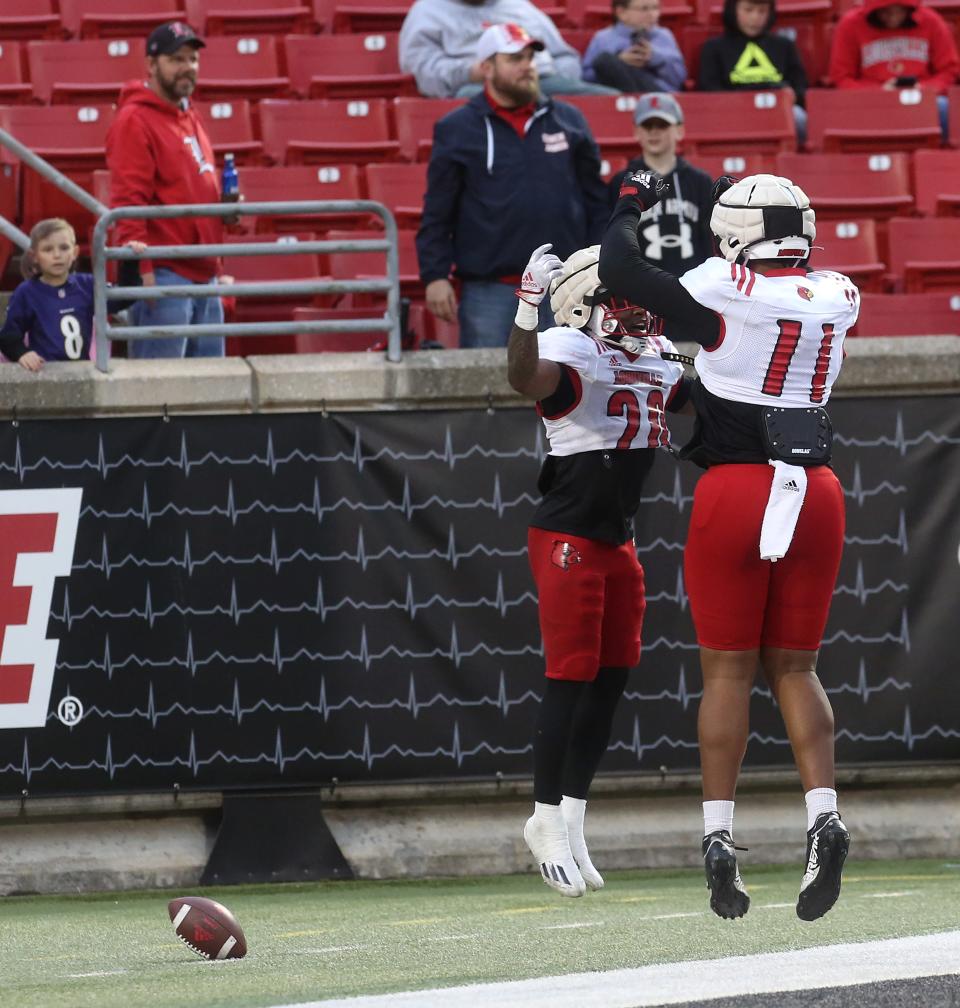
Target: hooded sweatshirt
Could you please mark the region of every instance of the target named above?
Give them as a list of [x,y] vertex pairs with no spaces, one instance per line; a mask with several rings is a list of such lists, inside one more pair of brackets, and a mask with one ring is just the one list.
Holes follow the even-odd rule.
[[[121,90],[118,111],[109,130],[106,143],[107,163],[111,173],[111,207],[212,203],[220,202],[220,185],[211,144],[197,112],[185,101],[178,107],[161,98],[140,81],[130,81]],[[152,245],[190,245],[222,242],[223,222],[218,218],[187,218],[124,219],[116,225],[115,240],[118,245],[134,239]],[[219,260],[215,258],[141,261],[141,274],[151,272],[157,266],[163,266],[197,283],[207,282],[219,272]]]
[[[671,183],[669,195],[655,206],[641,215],[638,236],[640,247],[645,259],[661,269],[677,277],[700,264],[714,254],[713,236],[710,230],[710,219],[713,207],[713,181],[710,175],[692,165],[681,157],[677,157],[674,169],[664,177]],[[627,172],[650,169],[641,156],[631,161],[626,169],[611,178],[608,189],[612,208],[616,206],[621,183]]]
[[542,42],[546,48],[534,56],[540,76],[554,74],[575,80],[582,78],[578,52],[564,41],[551,18],[527,0],[489,0],[477,6],[461,0],[416,0],[404,20],[399,37],[399,60],[402,71],[414,75],[421,94],[432,97],[454,97],[463,86],[469,83],[470,68],[476,61],[476,47],[482,33],[489,25],[513,22],[524,27],[533,38]]
[[889,4],[889,0],[864,0],[863,6],[853,8],[842,17],[836,28],[831,54],[829,74],[832,83],[841,88],[874,88],[898,77],[915,77],[918,86],[942,93],[957,79],[960,67],[956,43],[947,24],[939,14],[920,5],[919,0],[899,0],[910,9],[910,15],[901,27],[893,29],[884,28],[875,13],[878,9]]
[[775,3],[770,3],[770,15],[763,32],[756,38],[748,37],[739,30],[736,19],[736,0],[725,0],[723,11],[724,33],[705,42],[701,51],[697,90],[706,91],[745,90],[775,90],[788,86],[793,89],[798,104],[802,104],[807,86],[807,78],[797,47],[791,39],[771,32],[777,16]]

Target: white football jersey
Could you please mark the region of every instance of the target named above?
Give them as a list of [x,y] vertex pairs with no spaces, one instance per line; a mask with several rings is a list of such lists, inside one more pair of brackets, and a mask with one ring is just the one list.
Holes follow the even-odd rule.
[[772,404],[801,408],[826,404],[843,360],[843,339],[857,319],[860,298],[855,284],[845,275],[829,271],[780,270],[767,277],[746,267],[713,257],[680,277],[680,282],[696,301],[719,314],[721,326],[720,338],[714,346],[698,351],[695,368],[706,390],[724,399],[761,405]]
[[658,351],[676,352],[672,343],[661,336],[650,337],[650,348],[656,350],[638,357],[607,345],[580,330],[567,327],[554,327],[538,334],[539,357],[571,367],[575,394],[574,404],[559,415],[548,415],[538,403],[553,456],[566,456],[594,450],[644,448],[670,445],[664,407],[683,374],[682,364],[659,358]]

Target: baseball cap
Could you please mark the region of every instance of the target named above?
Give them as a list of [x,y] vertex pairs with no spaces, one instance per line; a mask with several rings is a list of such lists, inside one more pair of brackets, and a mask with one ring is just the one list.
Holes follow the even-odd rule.
[[171,55],[184,44],[189,44],[197,48],[205,47],[205,43],[196,34],[191,26],[181,21],[172,21],[160,25],[151,32],[146,41],[146,52],[147,56],[166,55]]
[[675,98],[667,93],[646,93],[638,101],[634,111],[634,124],[639,125],[651,119],[660,119],[672,125],[678,125],[683,123],[683,115],[681,107]]
[[545,49],[544,44],[530,35],[524,27],[514,23],[490,25],[482,34],[478,41],[476,53],[477,62],[482,62],[498,53],[511,54],[519,52],[529,46],[538,51]]

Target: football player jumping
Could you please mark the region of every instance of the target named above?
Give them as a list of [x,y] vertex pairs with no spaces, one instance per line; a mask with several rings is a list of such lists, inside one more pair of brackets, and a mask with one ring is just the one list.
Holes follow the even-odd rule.
[[[546,884],[568,897],[603,887],[603,879],[591,861],[584,837],[584,814],[589,787],[609,740],[613,716],[631,667],[639,661],[645,582],[633,543],[633,520],[656,447],[670,447],[664,411],[679,411],[688,401],[690,380],[684,378],[680,358],[646,310],[614,298],[601,286],[597,272],[599,246],[581,249],[563,263],[544,245],[534,251],[517,293],[520,301],[508,348],[508,379],[515,390],[536,399],[550,445],[537,485],[543,497],[531,521],[528,536],[529,558],[539,597],[539,617],[548,677],[533,736],[535,809],[522,831]],[[557,326],[537,334],[538,307],[549,289]]]
[[668,186],[658,174],[649,171],[627,176],[603,240],[598,273],[606,288],[663,316],[668,336],[700,343],[691,397],[697,413],[693,440],[679,453],[707,469],[697,484],[684,560],[685,579],[700,648],[704,690],[698,717],[704,804],[703,854],[712,910],[723,918],[741,917],[750,903],[740,878],[732,836],[735,786],[748,739],[751,690],[759,664],[782,713],[805,794],[808,820],[807,861],[796,910],[804,921],[821,917],[837,902],[850,836],[838,813],[835,787],[833,712],[815,669],[843,547],[844,504],[841,486],[829,465],[832,431],[824,408],[842,363],[844,335],[857,319],[860,294],[847,276],[808,268],[816,217],[805,193],[787,179],[767,174],[719,181],[710,224],[721,253],[676,279],[644,260],[636,238],[640,214],[660,200]]

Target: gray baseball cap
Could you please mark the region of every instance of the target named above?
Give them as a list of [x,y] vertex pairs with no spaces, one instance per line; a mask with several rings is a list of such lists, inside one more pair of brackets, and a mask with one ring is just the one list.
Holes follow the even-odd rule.
[[678,125],[683,123],[683,115],[681,107],[675,98],[667,93],[654,92],[645,94],[639,99],[634,111],[634,123],[638,126],[651,119],[660,119],[672,125]]

